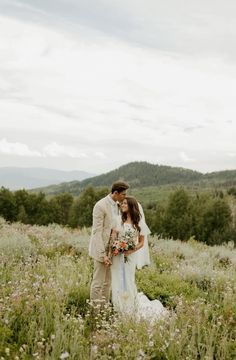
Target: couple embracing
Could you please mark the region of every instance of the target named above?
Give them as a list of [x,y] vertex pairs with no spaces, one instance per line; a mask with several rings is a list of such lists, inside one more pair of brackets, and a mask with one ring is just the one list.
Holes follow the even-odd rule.
[[[135,281],[135,270],[137,266],[139,268],[150,263],[147,236],[150,232],[145,222],[144,215],[141,205],[137,202],[135,198],[127,196],[128,184],[122,181],[118,181],[112,184],[111,193],[96,203],[93,210],[93,224],[89,247],[89,254],[94,260],[94,269],[90,292],[90,299],[92,303],[102,303],[110,301],[110,290],[112,293],[112,302],[115,310],[122,314],[143,317],[147,318],[155,316],[159,317],[164,311],[162,304],[157,300],[151,301],[142,293],[138,293]],[[123,240],[127,243],[131,244],[128,250],[118,251],[114,244],[120,244]]]

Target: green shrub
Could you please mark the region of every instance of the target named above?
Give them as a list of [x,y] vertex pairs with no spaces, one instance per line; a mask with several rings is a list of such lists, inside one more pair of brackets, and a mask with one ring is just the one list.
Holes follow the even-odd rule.
[[171,273],[159,273],[155,270],[150,268],[142,270],[142,272],[137,272],[137,283],[139,290],[145,293],[151,300],[156,299],[160,300],[163,304],[171,307],[175,306],[176,302],[175,296],[183,295],[187,299],[192,299],[196,298],[201,295],[201,292],[193,285],[181,279],[178,275]]
[[82,284],[76,288],[68,293],[67,297],[66,298],[66,304],[65,308],[67,312],[71,312],[72,309],[76,309],[80,314],[84,316],[86,312],[88,307],[87,304],[87,300],[89,299],[90,293],[90,287]]

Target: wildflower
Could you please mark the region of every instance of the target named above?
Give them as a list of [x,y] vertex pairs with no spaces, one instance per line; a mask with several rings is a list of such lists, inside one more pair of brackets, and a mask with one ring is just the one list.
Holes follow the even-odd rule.
[[63,360],[68,358],[69,357],[69,353],[66,351],[60,355],[60,359]]
[[144,351],[141,349],[139,351],[139,357],[138,358],[140,359],[144,357],[145,355]]
[[91,349],[92,353],[97,353],[98,347],[95,345],[93,345]]
[[112,348],[114,350],[116,350],[119,346],[117,344],[113,343]]
[[10,349],[9,348],[5,348],[5,352],[8,357],[10,354]]

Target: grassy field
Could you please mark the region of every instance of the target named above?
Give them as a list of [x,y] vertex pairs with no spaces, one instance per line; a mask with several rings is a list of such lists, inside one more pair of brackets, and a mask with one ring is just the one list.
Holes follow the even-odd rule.
[[151,325],[145,321],[137,322],[133,319],[118,317],[109,305],[102,313],[95,316],[88,301],[92,269],[92,263],[87,254],[89,230],[71,230],[55,225],[44,227],[17,224],[10,225],[0,218],[0,359],[135,359],[170,360],[179,359],[232,360],[236,358],[236,250],[231,246],[209,247],[191,240],[186,243],[154,237],[150,239],[152,265],[136,272],[138,288],[151,299],[158,298],[169,310],[169,316],[162,320]]

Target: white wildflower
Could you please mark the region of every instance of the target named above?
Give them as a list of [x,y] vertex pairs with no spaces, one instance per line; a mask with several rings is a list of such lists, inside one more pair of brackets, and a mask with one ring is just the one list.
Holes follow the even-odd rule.
[[66,359],[70,356],[68,352],[66,351],[60,355],[60,358],[61,360]]

